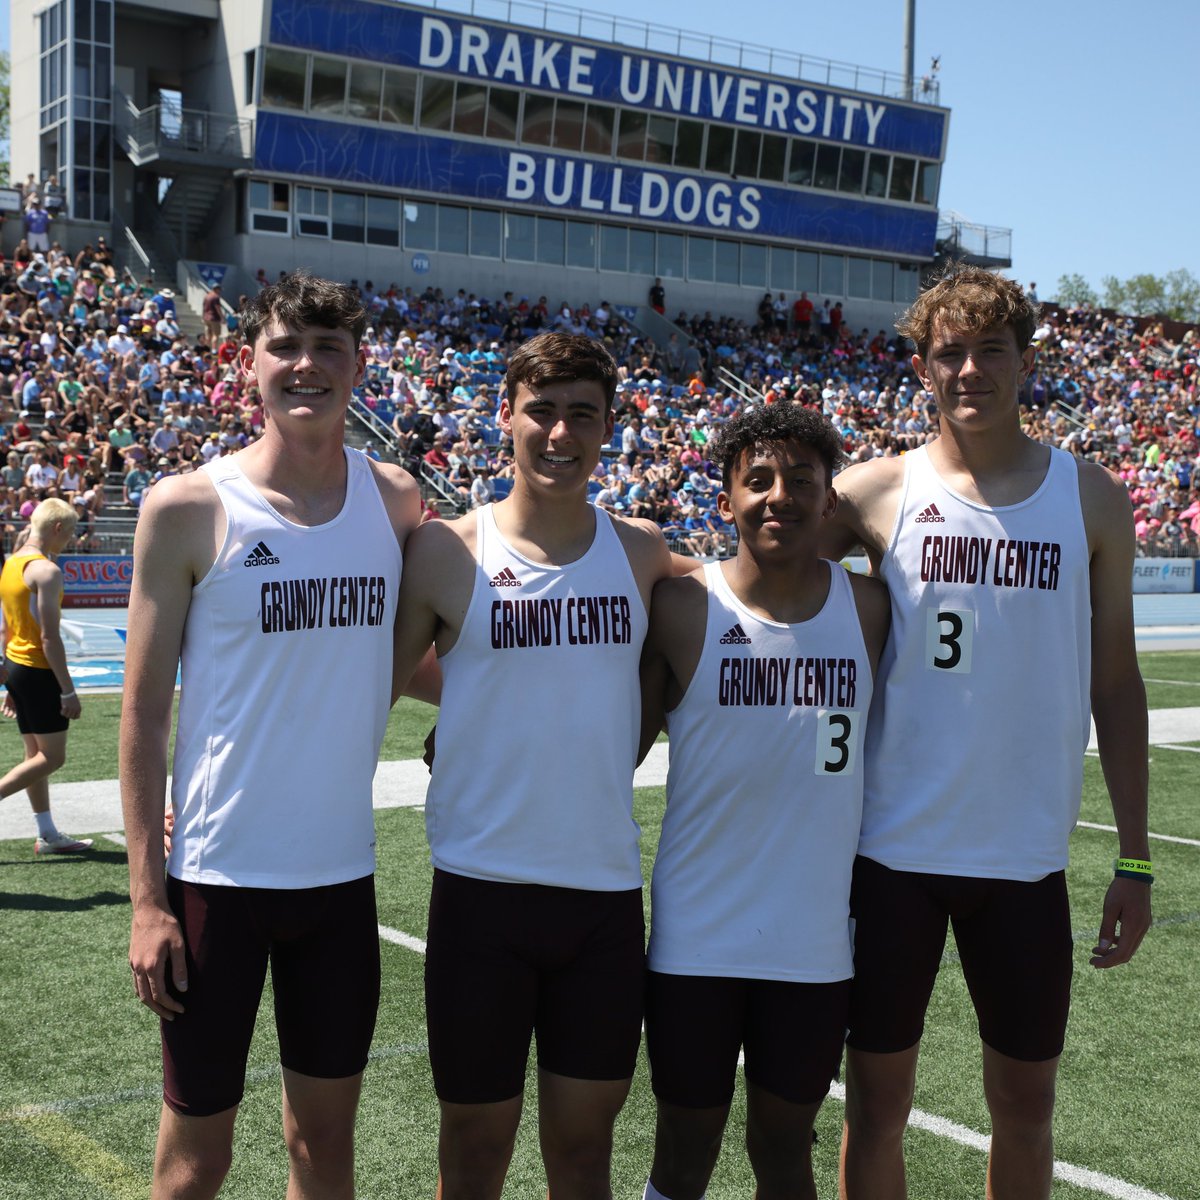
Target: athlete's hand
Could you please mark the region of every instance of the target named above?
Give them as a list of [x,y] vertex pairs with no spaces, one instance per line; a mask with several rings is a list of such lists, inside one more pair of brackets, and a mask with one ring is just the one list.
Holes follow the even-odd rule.
[[70,720],[78,719],[81,714],[81,702],[77,694],[61,698],[60,709],[63,716]]
[[11,692],[5,691],[2,701],[0,701],[0,715],[8,719],[16,719],[16,711],[13,704]]
[[435,757],[435,752],[436,724],[428,733],[424,743],[424,751],[422,759],[431,775]]
[[1107,968],[1128,962],[1137,950],[1149,927],[1151,919],[1151,888],[1147,883],[1115,876],[1105,898],[1098,945],[1094,947],[1090,965],[1099,968]]
[[187,973],[184,941],[177,921],[169,911],[155,906],[145,906],[134,910],[129,957],[136,993],[140,1001],[163,1019],[172,1020],[176,1014],[184,1012],[184,1006],[167,990],[166,973],[169,964],[173,986],[177,992],[187,992]]
[[164,855],[164,859],[168,859],[170,856],[175,818],[173,807],[166,807],[164,814],[164,828],[163,833]]

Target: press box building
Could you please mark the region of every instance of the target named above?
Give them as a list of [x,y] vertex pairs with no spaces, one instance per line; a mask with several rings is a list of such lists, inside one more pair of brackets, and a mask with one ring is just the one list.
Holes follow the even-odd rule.
[[882,328],[911,299],[938,240],[937,197],[950,117],[930,82],[906,90],[898,76],[555,6],[518,5],[524,24],[508,19],[510,4],[469,0],[467,12],[378,0],[12,0],[12,158],[14,178],[57,171],[66,188],[72,240],[104,232],[129,260],[175,272],[177,259],[202,265],[205,278],[225,277],[227,295],[248,289],[254,274],[304,265],[333,277],[421,287],[428,281],[489,296],[513,293],[579,302],[643,303],[655,275],[665,282],[669,314],[681,309],[752,314],[764,291],[842,300],[853,324]]

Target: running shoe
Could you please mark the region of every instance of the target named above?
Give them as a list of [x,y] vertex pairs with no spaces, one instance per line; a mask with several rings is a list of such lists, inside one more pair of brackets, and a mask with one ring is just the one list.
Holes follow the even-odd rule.
[[47,839],[39,836],[35,842],[35,856],[40,856],[75,853],[90,849],[93,845],[93,839],[77,839],[60,832],[55,837]]

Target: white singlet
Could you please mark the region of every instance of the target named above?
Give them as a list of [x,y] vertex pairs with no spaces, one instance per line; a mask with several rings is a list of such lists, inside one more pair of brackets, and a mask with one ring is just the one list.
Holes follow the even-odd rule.
[[275,888],[311,888],[358,879],[374,871],[372,781],[389,710],[392,636],[401,566],[400,548],[366,457],[347,449],[347,488],[342,510],[331,522],[309,528],[282,517],[244,476],[233,455],[205,465],[226,513],[226,533],[215,564],[193,589],[182,645],[182,681],[172,791],[176,820],[168,871],[184,881]]
[[641,888],[639,829],[632,816],[632,782],[640,724],[639,660],[648,619],[625,551],[608,514],[595,509],[595,537],[585,555],[562,567],[538,563],[521,555],[500,536],[490,504],[477,510],[477,564],[472,596],[457,642],[441,659],[443,683],[433,775],[427,797],[426,824],[434,867],[477,879],[607,891]]
[[896,870],[1033,881],[1066,866],[1068,838],[1078,815],[1090,708],[1090,612],[1089,557],[1075,460],[1054,448],[1045,478],[1033,495],[1021,503],[993,509],[960,496],[945,485],[922,448],[906,455],[902,499],[880,573],[891,594],[892,629],[879,671],[886,685],[878,691],[868,731],[866,784],[860,853]]
[[849,893],[862,809],[862,729],[873,691],[872,671],[846,570],[831,562],[829,592],[821,611],[805,622],[779,625],[756,615],[736,598],[716,562],[704,567],[709,594],[704,646],[694,676],[679,705],[667,715],[670,749],[666,812],[652,882],[651,969],[660,973],[826,983],[852,976]]

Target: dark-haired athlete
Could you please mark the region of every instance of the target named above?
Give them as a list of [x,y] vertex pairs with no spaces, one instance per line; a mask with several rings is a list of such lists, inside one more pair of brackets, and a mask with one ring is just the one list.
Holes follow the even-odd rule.
[[732,1097],[739,1051],[745,1048],[747,1147],[761,1197],[816,1198],[811,1165],[811,1127],[841,1058],[852,973],[849,896],[862,804],[862,741],[876,663],[888,628],[888,600],[882,585],[819,558],[818,535],[838,504],[831,477],[842,452],[833,425],[813,410],[780,404],[746,411],[725,425],[710,452],[723,471],[718,510],[739,531],[737,557],[657,584],[644,660],[643,753],[650,748],[665,716],[671,740],[666,812],[654,872],[646,1024],[652,1082],[658,1107],[654,1161],[646,1200],[697,1200],[704,1192],[718,1155]]
[[1109,472],[1027,438],[1020,427],[1018,393],[1032,365],[1036,307],[1016,284],[979,268],[955,266],[923,293],[897,326],[916,346],[912,367],[937,403],[941,433],[917,452],[852,467],[837,478],[839,505],[822,545],[833,556],[861,543],[892,596],[892,629],[868,735],[862,834],[851,902],[856,928],[841,1187],[850,1200],[894,1200],[905,1195],[903,1141],[924,1018],[950,922],[979,1020],[985,1096],[993,1119],[987,1195],[995,1200],[1036,1200],[1051,1193],[1053,1092],[1069,1007],[1072,943],[1064,876],[1070,834],[1078,813],[1091,706],[1123,860],[1108,891],[1092,965],[1105,968],[1130,960],[1149,926],[1146,702],[1134,648],[1131,589],[1134,542],[1128,495]]
[[[150,491],[137,528],[121,738],[121,775],[134,913],[129,956],[137,995],[162,1018],[165,1081],[152,1196],[213,1197],[228,1170],[249,1045],[268,963],[272,971],[283,1074],[284,1129],[290,1161],[289,1198],[353,1197],[353,1123],[380,993],[371,786],[389,705],[391,645],[404,539],[420,518],[416,485],[401,469],[376,463],[342,446],[346,409],[364,370],[364,310],[349,288],[297,272],[262,290],[243,315],[242,372],[260,390],[268,419],[261,440],[192,474],[164,479]],[[173,772],[174,831],[165,883],[162,830],[173,690],[181,654],[183,678]]]
[[613,1122],[628,1092],[641,1036],[644,942],[638,827],[632,818],[632,778],[639,736],[638,667],[652,588],[673,569],[661,531],[649,521],[615,519],[587,502],[587,484],[611,431],[617,367],[602,345],[586,337],[551,332],[527,342],[511,358],[498,423],[514,444],[516,478],[511,496],[454,521],[426,523],[410,539],[394,658],[399,684],[435,639],[443,676],[437,753],[426,811],[434,874],[425,972],[431,1067],[441,1107],[439,1158],[445,1200],[500,1196],[518,1125],[531,1036],[537,1039],[540,1142],[551,1194],[557,1200],[609,1197]]

